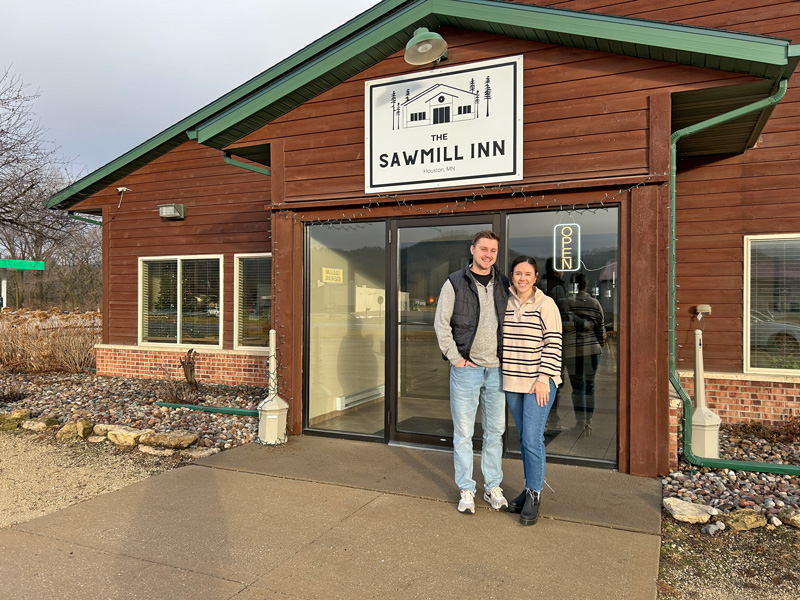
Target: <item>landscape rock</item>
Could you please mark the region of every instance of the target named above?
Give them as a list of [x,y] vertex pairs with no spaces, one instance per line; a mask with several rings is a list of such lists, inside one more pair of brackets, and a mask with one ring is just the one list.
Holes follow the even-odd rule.
[[87,442],[95,443],[99,443],[106,442],[108,438],[104,435],[92,435],[87,438]]
[[209,448],[191,448],[184,450],[182,454],[185,456],[195,459],[205,458],[220,452],[220,448],[214,447]]
[[32,431],[42,431],[47,429],[48,425],[44,422],[40,420],[36,419],[29,419],[21,422],[20,426],[24,429]]
[[58,440],[65,441],[74,439],[78,437],[77,425],[73,422],[71,422],[66,424],[57,432],[56,437]]
[[152,429],[142,430],[127,426],[116,426],[108,431],[107,436],[110,441],[117,445],[126,446],[133,446],[138,444],[139,438],[143,435],[155,433]]
[[142,435],[139,439],[139,443],[143,445],[177,449],[183,449],[188,447],[198,441],[198,435],[185,429],[166,433],[154,433],[146,435]]
[[21,421],[31,419],[31,413],[30,409],[17,409],[19,410],[12,411],[9,416],[12,419],[17,419]]
[[677,498],[665,498],[663,501],[664,506],[667,510],[676,520],[691,523],[707,523],[711,516],[708,511],[708,507],[691,503]]
[[106,437],[109,431],[117,427],[116,425],[102,424],[95,424],[93,428],[92,434],[96,436],[101,436]]
[[796,528],[800,528],[800,510],[795,510],[791,508],[787,507],[782,507],[777,514],[777,516],[783,523],[788,524]]
[[13,418],[8,415],[0,415],[0,431],[13,431],[17,429],[21,424],[21,420],[17,418]]
[[81,438],[85,439],[92,435],[94,426],[93,422],[86,418],[82,418],[76,422],[76,426],[78,434]]
[[765,526],[767,524],[767,520],[765,516],[751,509],[741,509],[725,515],[724,520],[727,526],[736,531],[743,531]]
[[138,449],[141,452],[149,455],[162,456],[166,457],[174,455],[175,451],[174,449],[166,448],[158,448],[151,446],[147,445],[139,444]]

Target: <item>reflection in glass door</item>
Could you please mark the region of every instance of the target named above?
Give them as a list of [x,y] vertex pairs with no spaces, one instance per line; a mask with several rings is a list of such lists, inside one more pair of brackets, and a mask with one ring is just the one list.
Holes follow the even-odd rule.
[[319,430],[353,433],[384,437],[385,417],[385,312],[386,226],[384,222],[372,222],[355,225],[307,225],[307,254],[306,295],[308,304],[307,341],[307,428]]
[[[449,399],[449,362],[444,360],[438,346],[433,324],[437,300],[443,285],[450,273],[467,266],[471,257],[469,251],[472,236],[479,231],[493,228],[490,222],[447,226],[447,219],[439,219],[434,226],[397,227],[398,268],[397,309],[398,321],[397,325],[398,341],[396,427],[394,438],[435,444],[450,442],[453,432]],[[474,434],[478,440],[482,436],[479,423]],[[418,436],[432,436],[424,439]]]
[[[617,461],[618,358],[617,345],[619,326],[619,211],[616,206],[603,209],[541,212],[509,215],[507,220],[508,242],[508,265],[519,255],[533,256],[539,265],[540,278],[536,285],[554,299],[561,313],[563,328],[563,379],[545,433],[548,455],[613,462]],[[569,232],[579,239],[579,244],[572,243],[573,252],[580,252],[571,265],[563,264],[561,272],[553,255],[559,241],[560,224],[577,223]],[[508,450],[519,451],[519,436],[509,415],[507,435]]]

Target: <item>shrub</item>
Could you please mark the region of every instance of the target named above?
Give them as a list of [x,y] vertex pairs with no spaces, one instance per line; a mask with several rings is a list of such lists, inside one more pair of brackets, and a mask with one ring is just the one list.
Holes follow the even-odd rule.
[[17,310],[12,312],[6,309],[0,312],[0,364],[9,371],[24,372],[40,372],[51,371],[74,372],[87,371],[95,366],[94,345],[100,342],[101,324],[101,316],[99,312],[77,313],[67,313],[55,308],[48,311]]

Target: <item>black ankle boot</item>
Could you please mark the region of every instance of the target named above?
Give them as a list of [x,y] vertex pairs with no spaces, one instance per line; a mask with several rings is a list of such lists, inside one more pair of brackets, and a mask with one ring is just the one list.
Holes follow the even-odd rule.
[[537,523],[539,515],[540,499],[540,492],[536,492],[532,490],[526,490],[527,492],[520,515],[520,523],[523,525],[533,525]]
[[512,500],[508,500],[508,511],[512,513],[520,513],[522,510],[525,503],[525,499],[527,494],[525,489],[521,494]]

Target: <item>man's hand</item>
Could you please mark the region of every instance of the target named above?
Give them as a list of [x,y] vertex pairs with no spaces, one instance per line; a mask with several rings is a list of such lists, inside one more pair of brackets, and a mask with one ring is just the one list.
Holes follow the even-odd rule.
[[466,359],[465,359],[455,365],[457,367],[464,367],[468,366],[473,367],[477,367],[477,365]]

